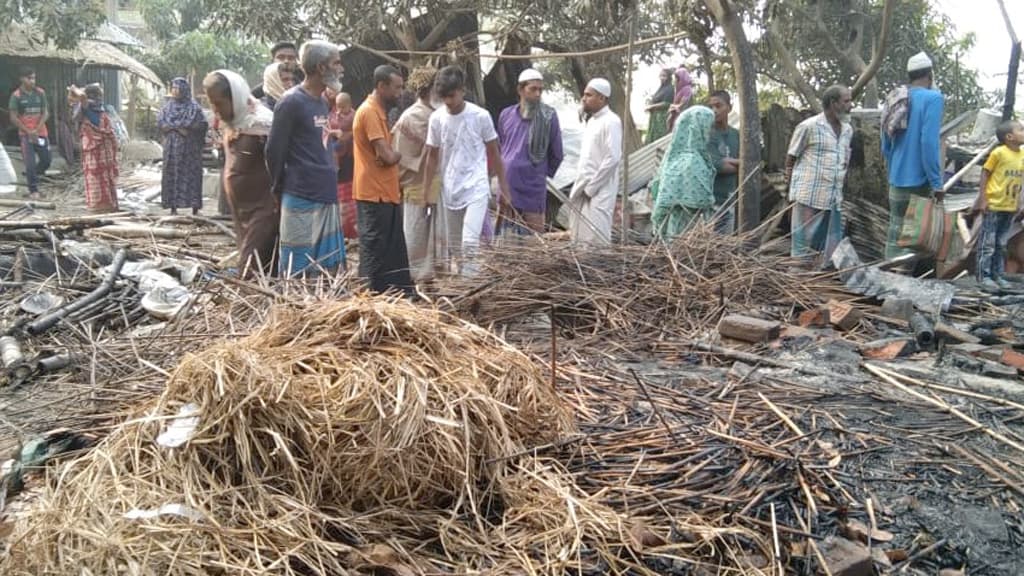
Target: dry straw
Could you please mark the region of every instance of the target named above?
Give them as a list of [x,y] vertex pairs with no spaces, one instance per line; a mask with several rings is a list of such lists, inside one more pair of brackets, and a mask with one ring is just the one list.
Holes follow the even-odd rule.
[[[345,574],[359,558],[372,563],[368,542],[439,530],[439,519],[463,516],[478,519],[461,528],[485,543],[489,509],[500,509],[501,490],[515,454],[573,431],[571,418],[531,360],[484,330],[430,310],[387,299],[354,298],[346,301],[277,309],[263,328],[241,341],[222,343],[186,358],[173,374],[161,398],[116,430],[92,452],[58,470],[42,502],[11,537],[11,550],[0,570],[6,574]],[[154,442],[183,405],[196,403],[201,415],[195,434],[185,446],[172,450]],[[126,519],[131,510],[155,511],[179,503],[186,515],[167,513],[148,519]],[[406,562],[415,563],[409,546],[392,542]]]

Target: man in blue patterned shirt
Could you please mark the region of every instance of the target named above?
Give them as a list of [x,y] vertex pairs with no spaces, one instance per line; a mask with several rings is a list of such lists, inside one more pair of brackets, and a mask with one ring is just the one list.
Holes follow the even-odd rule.
[[827,88],[822,97],[823,112],[800,123],[792,136],[787,157],[786,174],[789,185],[789,199],[794,202],[791,217],[791,255],[810,263],[816,252],[823,254],[823,262],[827,262],[843,236],[841,210],[843,190],[851,152],[851,142],[853,131],[848,119],[852,106],[852,95],[850,89],[844,86],[837,85]]

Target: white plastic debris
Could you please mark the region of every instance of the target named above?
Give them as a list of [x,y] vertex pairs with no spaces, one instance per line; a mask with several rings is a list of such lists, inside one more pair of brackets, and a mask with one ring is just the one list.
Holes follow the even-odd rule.
[[193,403],[188,403],[180,408],[178,413],[168,426],[166,430],[157,437],[156,441],[159,445],[171,448],[176,448],[185,444],[193,435],[199,423],[199,406]]
[[145,293],[141,301],[142,307],[154,317],[164,320],[174,319],[191,300],[191,295],[188,290],[178,284],[173,286],[159,286]]
[[182,504],[167,504],[155,510],[151,510],[133,509],[124,514],[124,518],[129,519],[152,519],[164,515],[169,515],[182,517],[197,522],[204,520],[204,516],[200,511]]

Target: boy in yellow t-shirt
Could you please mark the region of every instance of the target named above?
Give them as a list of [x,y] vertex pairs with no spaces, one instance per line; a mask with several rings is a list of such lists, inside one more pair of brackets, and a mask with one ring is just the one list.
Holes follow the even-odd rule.
[[983,288],[992,290],[1005,289],[1010,287],[1004,276],[1007,241],[1006,237],[1015,217],[1021,220],[1020,199],[1024,174],[1024,150],[1020,149],[1024,141],[1024,126],[1018,121],[1006,121],[997,128],[997,138],[1001,144],[989,156],[983,168],[978,199],[973,210],[983,214],[982,231],[978,241],[977,258],[977,278]]

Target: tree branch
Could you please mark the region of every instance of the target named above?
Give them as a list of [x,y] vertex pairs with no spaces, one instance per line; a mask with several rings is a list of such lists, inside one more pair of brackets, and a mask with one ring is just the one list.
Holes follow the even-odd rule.
[[857,99],[869,82],[873,79],[880,67],[884,58],[886,51],[891,28],[891,22],[896,0],[886,0],[883,9],[883,14],[879,39],[870,63],[865,70],[862,71],[851,90],[853,98]]
[[443,36],[448,27],[455,19],[460,12],[453,10],[447,13],[430,31],[418,44],[415,49],[420,51],[433,49],[435,45]]
[[783,83],[799,94],[806,105],[817,113],[821,111],[820,102],[814,89],[806,79],[799,69],[794,58],[782,40],[776,20],[772,20],[765,31],[766,37],[778,57],[779,63],[786,79]]

